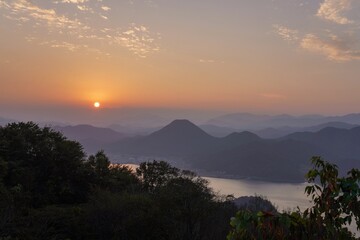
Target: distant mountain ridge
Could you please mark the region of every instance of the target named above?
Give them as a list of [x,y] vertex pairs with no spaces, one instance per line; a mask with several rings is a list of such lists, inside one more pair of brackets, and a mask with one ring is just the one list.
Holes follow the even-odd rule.
[[341,129],[330,127],[325,128],[317,132],[301,132],[288,135],[284,137],[270,140],[263,139],[251,132],[232,133],[225,137],[213,137],[188,120],[176,120],[161,129],[147,136],[121,140],[109,146],[106,150],[118,154],[124,154],[166,156],[176,156],[181,157],[195,168],[224,176],[241,177],[274,181],[304,182],[304,175],[309,166],[309,159],[313,156],[322,156],[328,160],[338,164],[341,169],[348,169],[352,167],[360,167],[360,127],[349,129]]
[[[351,124],[343,122],[328,122],[317,125],[315,125],[308,127],[294,127],[284,126],[276,128],[270,127],[258,130],[246,130],[254,133],[259,136],[263,138],[278,138],[283,137],[289,134],[297,132],[315,132],[320,130],[326,127],[332,127],[346,129],[350,129],[359,126],[360,124]],[[223,137],[237,131],[245,131],[243,130],[237,130],[237,129],[206,124],[207,125],[200,125],[201,128],[208,133],[213,136],[219,137]]]
[[324,128],[329,127],[331,127],[343,129],[350,129],[359,126],[358,124],[352,124],[341,122],[328,122],[321,124],[317,125],[308,127],[290,127],[272,128],[268,128],[256,131],[254,131],[256,134],[264,138],[278,138],[283,137],[292,133],[299,132],[315,132],[319,131]]
[[55,130],[60,132],[70,140],[74,140],[79,142],[83,145],[84,149],[87,153],[93,153],[103,148],[108,144],[126,137],[126,135],[120,133],[108,128],[95,127],[90,125],[82,124],[83,125],[67,126],[57,126],[51,127]]
[[[309,126],[300,127],[284,126],[276,128],[269,128],[256,131],[235,131],[230,127],[221,127],[213,125],[201,125],[201,128],[188,120],[184,119],[176,120],[154,132],[143,136],[131,137],[108,128],[101,128],[88,125],[64,126],[55,126],[54,129],[61,132],[69,139],[78,141],[83,145],[86,152],[90,154],[102,149],[112,156],[120,156],[125,155],[159,157],[176,157],[183,160],[194,169],[219,176],[240,177],[273,181],[300,182],[304,180],[304,173],[309,167],[309,158],[315,155],[323,156],[327,160],[338,165],[341,171],[345,171],[355,167],[360,169],[360,128],[357,121],[360,114],[350,114],[345,116],[335,117],[325,117],[316,115],[312,116],[308,115],[300,117],[309,121],[344,120],[348,122],[331,121]],[[277,119],[293,119],[291,115],[282,115],[274,116],[246,114],[240,117],[249,122],[253,117],[260,119],[257,123],[264,123],[262,119],[267,119],[268,123]],[[215,129],[219,133],[224,130],[230,132],[222,137],[212,135],[202,129]],[[261,138],[267,134],[272,135],[272,139]]]
[[327,160],[338,165],[342,174],[352,168],[360,168],[360,127],[356,127],[351,129],[340,129],[331,127],[327,127],[317,132],[302,132],[294,133],[279,139],[257,141],[249,144],[243,144],[232,149],[214,154],[203,156],[194,163],[197,168],[203,167],[207,171],[216,171],[223,170],[226,174],[265,180],[286,181],[301,181],[304,177],[305,172],[309,167],[309,159],[313,156],[322,156]]
[[187,120],[174,120],[173,122],[161,129],[147,136],[128,139],[123,140],[109,146],[107,149],[111,152],[134,154],[153,154],[167,156],[176,156],[187,157],[204,153],[205,152],[213,152],[222,150],[244,142],[249,142],[260,139],[256,135],[247,132],[243,133],[234,133],[226,137],[222,138],[213,137],[191,122]]
[[259,115],[247,113],[236,113],[232,114],[229,114],[217,117],[209,120],[206,124],[215,125],[215,126],[231,128],[240,129],[249,129],[258,130],[271,127],[272,128],[277,128],[286,126],[291,127],[309,127],[326,123],[331,122],[342,122],[350,124],[360,124],[360,113],[354,113],[341,116],[329,116],[313,115],[293,116],[285,114],[281,115]]

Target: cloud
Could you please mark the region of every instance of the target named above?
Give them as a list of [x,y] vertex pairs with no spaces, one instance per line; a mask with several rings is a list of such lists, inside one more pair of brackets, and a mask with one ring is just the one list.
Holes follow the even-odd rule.
[[126,31],[118,32],[116,36],[107,35],[108,37],[114,41],[114,43],[122,46],[127,48],[136,55],[140,57],[145,58],[148,54],[159,51],[160,49],[156,42],[160,37],[151,33],[148,28],[143,25],[136,25],[134,22]]
[[106,20],[108,20],[108,17],[104,15],[100,14],[99,15],[100,17]]
[[352,49],[349,45],[348,41],[341,39],[335,35],[331,35],[325,40],[313,34],[308,34],[302,39],[300,44],[302,48],[312,52],[319,53],[325,56],[330,60],[342,62],[347,61],[356,60],[360,60],[360,51]]
[[45,9],[33,4],[29,1],[25,0],[17,0],[10,3],[3,5],[11,12],[11,18],[20,21],[26,20],[27,21],[31,19],[37,22],[37,24],[44,24],[49,27],[56,28],[60,28],[69,30],[69,32],[76,30],[86,29],[87,27],[78,20],[76,19],[71,19],[63,15],[59,15],[54,9]]
[[[106,47],[113,47],[120,46],[127,49],[138,57],[144,58],[151,54],[160,50],[158,43],[160,36],[159,34],[150,32],[147,26],[133,23],[127,29],[110,27],[104,22],[100,26],[89,19],[88,13],[96,15],[101,19],[107,20],[109,16],[105,15],[111,8],[102,4],[100,0],[93,1],[85,0],[67,0],[51,1],[53,5],[49,7],[45,8],[40,5],[35,4],[36,1],[24,0],[0,0],[0,8],[5,10],[3,16],[17,23],[24,28],[31,27],[30,32],[25,39],[29,42],[55,48],[62,48],[70,51],[83,50],[89,51],[101,54]],[[74,4],[74,8],[84,11],[84,14],[80,14],[68,12],[64,15],[59,13],[61,9],[57,4]],[[44,35],[40,35],[38,29],[46,30],[48,34]]]
[[8,7],[6,8],[11,7],[7,4],[9,3],[4,2],[6,1],[0,0],[0,8],[3,7]]
[[299,39],[298,36],[298,31],[296,30],[291,29],[284,26],[278,25],[273,25],[274,28],[276,33],[284,40],[289,41],[291,42],[296,41]]
[[63,0],[60,2],[65,3],[71,3],[76,4],[88,2],[90,0]]
[[47,45],[53,48],[63,48],[73,52],[74,51],[84,47],[85,48],[88,46],[84,45],[80,45],[67,42],[63,41],[63,42],[52,41],[50,42],[42,42],[41,45]]
[[275,31],[283,40],[296,43],[301,49],[325,56],[328,60],[340,62],[352,61],[360,59],[360,52],[357,37],[357,29],[358,31],[357,21],[350,20],[345,14],[346,12],[354,9],[359,3],[353,0],[322,0],[316,14],[319,19],[326,20],[338,24],[338,25],[331,29],[327,28],[325,29],[321,23],[312,27],[312,33],[307,32],[305,27],[304,33],[300,34],[298,30],[291,29],[281,25],[273,25]]
[[112,9],[110,7],[106,6],[102,6],[101,9],[105,11],[109,11]]
[[199,59],[199,62],[202,63],[215,63],[216,61],[212,59]]
[[77,5],[77,8],[82,11],[86,11],[94,13],[92,12],[94,12],[93,9],[85,5]]
[[344,11],[349,10],[350,10],[352,0],[323,0],[325,1],[321,3],[319,10],[318,8],[317,16],[323,19],[331,21],[340,24],[349,24],[354,22],[350,20],[342,15]]

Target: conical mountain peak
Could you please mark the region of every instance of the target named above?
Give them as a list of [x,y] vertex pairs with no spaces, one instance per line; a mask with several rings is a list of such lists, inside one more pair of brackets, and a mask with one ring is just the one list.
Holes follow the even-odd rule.
[[157,131],[150,135],[151,136],[155,137],[178,138],[207,138],[211,138],[212,137],[200,128],[190,121],[185,119],[179,119],[173,121],[169,124],[163,128]]

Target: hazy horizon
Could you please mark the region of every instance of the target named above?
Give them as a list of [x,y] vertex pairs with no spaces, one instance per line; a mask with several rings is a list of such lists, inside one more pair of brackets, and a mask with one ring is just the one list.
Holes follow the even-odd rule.
[[[360,58],[360,19],[359,14],[360,2],[353,0],[240,1],[203,0],[199,1],[135,0],[130,1],[74,0],[47,1],[33,0],[0,0],[0,7],[0,115],[6,117],[27,116],[31,118],[61,116],[67,119],[74,113],[90,110],[96,100],[106,109],[144,109],[155,112],[164,109],[183,112],[187,109],[200,110],[214,116],[218,113],[243,112],[274,114],[286,113],[296,115],[315,114],[337,115],[359,111],[360,68],[358,67]],[[86,120],[88,116],[84,115],[82,119]]]
[[[247,114],[260,117],[271,116],[291,116],[296,118],[309,117],[334,117],[345,116],[351,114],[360,114],[357,112],[352,112],[341,114],[331,114],[309,113],[299,114],[259,112],[240,112],[242,111],[235,112],[215,110],[187,109],[145,108],[103,108],[99,109],[87,108],[52,108],[50,107],[45,109],[41,108],[35,109],[12,110],[8,111],[0,110],[0,118],[18,121],[32,121],[40,123],[49,123],[53,125],[71,125],[88,124],[99,127],[108,127],[112,125],[118,125],[122,127],[149,128],[155,128],[162,127],[177,119],[187,119],[199,125],[204,124],[209,124],[209,120],[228,115],[235,114]],[[251,130],[251,128],[246,128],[243,130]]]

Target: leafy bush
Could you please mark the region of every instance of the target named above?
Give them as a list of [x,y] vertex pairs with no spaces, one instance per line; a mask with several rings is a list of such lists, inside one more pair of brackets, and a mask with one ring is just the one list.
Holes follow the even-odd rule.
[[349,231],[346,225],[351,223],[353,219],[355,219],[358,231],[360,227],[360,204],[359,200],[360,194],[360,190],[359,186],[360,180],[360,171],[357,169],[351,169],[346,177],[339,177],[338,174],[337,166],[326,162],[319,157],[313,157],[311,161],[314,166],[306,175],[308,181],[310,185],[305,188],[305,193],[312,198],[314,205],[303,212],[299,210],[288,213],[279,213],[275,214],[262,211],[263,212],[253,213],[249,211],[240,211],[231,220],[232,229],[228,235],[227,240],[254,239],[338,239],[356,239],[353,233]]

